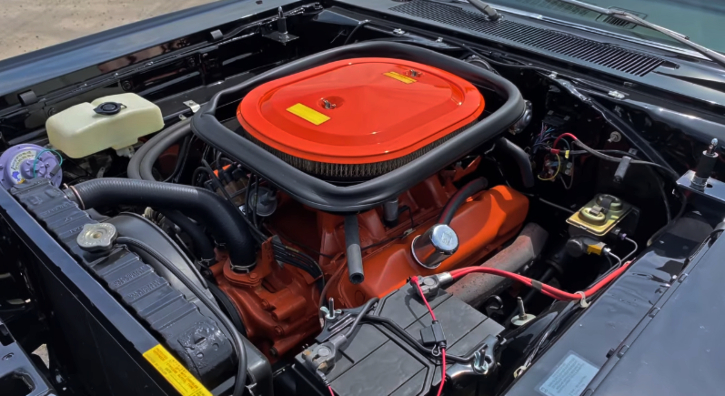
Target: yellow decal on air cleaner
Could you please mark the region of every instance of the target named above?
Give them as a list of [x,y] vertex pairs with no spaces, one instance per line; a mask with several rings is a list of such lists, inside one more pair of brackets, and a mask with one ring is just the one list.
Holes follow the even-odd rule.
[[319,125],[329,120],[329,117],[311,108],[300,103],[298,103],[286,109],[289,112],[315,125]]
[[213,396],[183,365],[166,350],[163,346],[159,344],[145,352],[143,355],[146,360],[150,362],[163,377],[183,396]]
[[416,83],[414,82],[418,81],[410,77],[392,71],[390,72],[383,73],[384,75],[392,78],[407,84]]

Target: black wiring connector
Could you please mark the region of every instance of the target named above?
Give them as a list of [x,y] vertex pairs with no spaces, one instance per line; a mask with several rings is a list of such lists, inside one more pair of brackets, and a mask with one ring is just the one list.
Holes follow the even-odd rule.
[[425,347],[431,347],[441,349],[445,349],[447,346],[446,338],[440,323],[435,317],[432,310],[429,305],[428,298],[433,298],[438,295],[441,286],[453,280],[448,271],[440,274],[426,277],[420,277],[414,276],[408,279],[408,281],[417,298],[429,308],[432,320],[431,325],[425,327],[420,330],[420,334],[421,344]]
[[430,347],[447,348],[447,343],[446,338],[441,325],[439,321],[435,320],[437,321],[433,321],[431,325],[425,327],[420,330],[421,342],[422,346]]

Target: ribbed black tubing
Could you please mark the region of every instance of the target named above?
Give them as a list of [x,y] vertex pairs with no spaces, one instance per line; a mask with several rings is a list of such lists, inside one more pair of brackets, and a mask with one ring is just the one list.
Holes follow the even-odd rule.
[[252,266],[255,261],[254,241],[246,224],[239,213],[220,196],[202,188],[153,181],[115,178],[103,178],[91,180],[74,185],[72,189],[66,190],[66,195],[85,209],[103,205],[109,206],[124,205],[142,205],[172,210],[177,210],[207,225],[226,244],[232,263],[237,266]]

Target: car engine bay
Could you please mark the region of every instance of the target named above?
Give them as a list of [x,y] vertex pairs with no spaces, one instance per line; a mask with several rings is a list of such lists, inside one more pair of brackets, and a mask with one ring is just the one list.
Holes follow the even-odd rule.
[[[445,35],[370,17],[351,22],[354,12],[310,3],[232,29],[201,57],[177,58],[89,90],[57,99],[52,114],[4,113],[0,185],[88,273],[158,340],[160,360],[172,355],[193,377],[189,383],[200,391],[181,395],[234,394],[333,395],[504,395],[590,304],[595,304],[611,284],[685,218],[689,192],[677,181],[689,170],[693,189],[715,181],[723,168],[717,141],[697,140],[626,106],[609,102],[597,78],[574,68],[569,76],[545,68],[535,56],[479,44],[453,34]],[[6,293],[30,306],[38,287],[12,239],[3,239],[6,279],[30,285],[6,287]],[[198,105],[189,93],[198,89],[210,97]],[[205,78],[182,77],[200,64]],[[719,222],[708,217],[705,235]]]

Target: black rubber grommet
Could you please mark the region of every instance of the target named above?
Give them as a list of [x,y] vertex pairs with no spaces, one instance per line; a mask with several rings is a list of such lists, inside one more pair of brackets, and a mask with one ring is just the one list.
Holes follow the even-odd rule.
[[122,108],[125,107],[123,104],[114,102],[106,102],[101,104],[93,110],[95,113],[103,115],[113,115],[119,113]]

